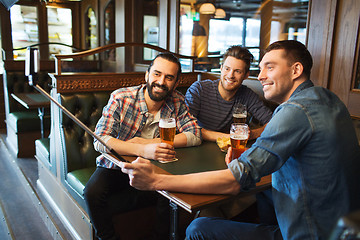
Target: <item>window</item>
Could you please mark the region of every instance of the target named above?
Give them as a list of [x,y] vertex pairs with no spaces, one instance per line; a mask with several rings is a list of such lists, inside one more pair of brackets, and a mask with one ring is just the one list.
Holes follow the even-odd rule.
[[[201,64],[206,65],[206,69],[200,69],[195,65],[195,69],[204,70],[218,71],[219,61],[214,61],[217,56],[221,56],[227,48],[233,45],[241,45],[247,47],[254,56],[255,60],[252,65],[252,70],[251,74],[256,75],[257,66],[261,56],[261,50],[274,41],[286,39],[295,39],[305,44],[306,38],[306,28],[309,0],[285,1],[286,0],[267,1],[254,0],[250,2],[237,0],[213,1],[214,8],[220,8],[226,11],[226,16],[222,18],[215,18],[214,14],[198,14],[200,8],[203,2],[188,4],[188,1],[182,0],[180,6],[180,23],[179,30],[180,34],[179,53],[186,55],[194,55],[201,58]],[[207,39],[205,44],[198,44],[194,40],[196,31],[193,27],[196,21],[200,22],[206,31],[205,35]],[[194,21],[192,13],[197,13],[199,18]],[[201,52],[208,52],[207,58],[199,54]],[[199,47],[205,48],[207,51],[198,50]]]
[[[144,15],[143,16],[143,43],[145,43],[157,46],[159,45],[159,26],[158,9],[159,1],[155,0],[151,0],[149,1],[144,1],[143,10]],[[143,59],[146,60],[151,60],[157,55],[157,51],[147,48],[145,48],[143,54]]]
[[91,7],[89,7],[85,17],[85,44],[87,49],[97,48],[97,42],[96,38],[97,34],[97,23],[95,15],[95,13]]
[[192,36],[193,28],[193,24],[194,20],[198,22],[199,15],[198,13],[196,18],[196,14],[194,9],[189,5],[185,4],[181,4],[180,7],[180,15],[179,36],[179,53],[183,55],[187,55],[190,56],[191,54]]
[[243,18],[230,18],[230,20],[224,20],[210,19],[209,30],[209,47],[208,45],[209,52],[216,52],[218,51],[223,53],[229,46],[234,45],[240,45],[243,41]]
[[[33,46],[40,50],[40,58],[45,60],[46,59],[52,58],[52,54],[67,54],[72,52],[73,40],[73,18],[72,13],[78,4],[56,4],[48,2],[44,3],[33,1],[29,1],[28,5],[23,5],[15,4],[10,8],[11,36],[14,51],[13,56],[14,60],[25,60],[26,47]],[[41,35],[40,37],[39,31],[43,31],[47,28],[48,36]],[[43,43],[48,43],[61,43],[59,44],[40,45]],[[47,14],[38,14],[45,12]]]
[[[115,43],[115,1],[113,0],[109,2],[109,3],[105,9],[105,28],[104,26],[105,45]],[[116,60],[116,53],[115,49],[112,49],[105,52],[105,60],[109,60],[114,61]]]
[[[32,44],[39,43],[39,34],[37,22],[38,22],[37,15],[37,9],[35,6],[31,6],[13,5],[10,9],[11,24],[12,30],[12,34],[13,48],[16,49],[26,47]],[[25,56],[26,48],[21,50],[15,50],[13,54],[15,60],[24,60]]]
[[[71,9],[61,8],[47,7],[48,25],[48,36],[49,42],[62,43],[71,46],[73,45],[72,26],[72,13]],[[53,54],[67,54],[72,53],[72,49],[68,47],[59,45],[51,45],[49,50],[50,56]]]

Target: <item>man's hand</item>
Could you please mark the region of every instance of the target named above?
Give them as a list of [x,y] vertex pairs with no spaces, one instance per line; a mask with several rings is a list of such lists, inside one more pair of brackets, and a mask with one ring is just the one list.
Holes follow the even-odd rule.
[[169,144],[165,143],[157,143],[153,144],[145,144],[143,149],[143,153],[140,155],[145,158],[150,159],[161,161],[171,161],[174,157],[175,159],[175,151],[173,146]]
[[225,157],[225,162],[227,165],[233,160],[231,159],[232,153],[232,149],[231,145],[228,149],[227,153]]
[[230,137],[230,134],[219,132],[214,131],[205,129],[206,128],[202,128],[201,131],[203,139],[203,140],[216,142],[217,138]]
[[124,163],[121,168],[122,172],[129,175],[130,183],[130,185],[140,190],[155,190],[156,174],[154,173],[153,166],[150,162],[151,161],[138,157],[136,160],[131,163]]

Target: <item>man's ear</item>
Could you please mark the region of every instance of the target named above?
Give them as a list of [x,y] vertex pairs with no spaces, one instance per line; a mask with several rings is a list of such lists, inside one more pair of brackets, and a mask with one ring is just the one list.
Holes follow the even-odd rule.
[[303,73],[303,65],[299,62],[295,62],[292,67],[292,71],[293,79],[296,79],[300,77]]
[[148,80],[148,76],[149,74],[147,70],[145,73],[145,82],[149,81]]
[[248,78],[250,74],[250,69],[246,74],[244,80]]

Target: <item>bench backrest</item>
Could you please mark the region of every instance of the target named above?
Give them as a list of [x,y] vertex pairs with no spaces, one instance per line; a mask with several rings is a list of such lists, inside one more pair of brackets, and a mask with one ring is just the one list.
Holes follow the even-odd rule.
[[[97,122],[100,119],[103,107],[107,104],[111,92],[119,88],[137,85],[141,84],[145,82],[144,73],[95,73],[89,74],[84,73],[80,74],[72,74],[52,75],[55,87],[51,94],[68,110],[81,121],[92,130],[94,130]],[[66,180],[66,174],[72,171],[93,166],[95,166],[95,160],[99,153],[94,150],[92,145],[93,141],[92,137],[79,127],[76,123],[57,108],[53,108],[51,116],[54,128],[55,137],[61,142],[62,155],[60,158],[63,167],[62,172]],[[185,73],[181,74],[179,86],[180,90],[185,91],[198,77],[198,73]]]
[[[100,154],[93,149],[93,138],[76,124],[72,119],[63,114],[60,123],[62,130],[66,153],[64,164],[64,171],[69,172],[83,168],[94,167],[95,165],[95,159]],[[97,121],[100,119],[103,107],[107,104],[110,94],[107,90],[102,92],[95,92],[73,93],[75,94],[68,93],[60,94],[60,101],[62,105],[76,116],[76,117],[93,131],[94,131]]]
[[[23,111],[27,110],[22,106],[14,99],[11,97],[11,93],[27,93],[36,92],[36,90],[28,84],[28,79],[25,75],[25,61],[4,60],[4,73],[3,77],[4,85],[4,96],[6,116],[10,113],[14,112]],[[47,61],[45,62],[41,61],[40,65],[44,66],[40,69],[39,76],[39,80],[38,84],[42,87],[48,92],[50,92],[51,86],[51,79],[47,73],[54,71],[54,61],[51,62]]]
[[[121,43],[109,45],[86,51],[67,55],[55,55],[56,65],[55,74],[49,74],[52,79],[52,86],[51,95],[70,112],[89,128],[94,131],[96,125],[101,116],[103,108],[107,103],[111,92],[119,88],[139,85],[145,83],[145,71],[139,72],[108,72],[100,69],[101,72],[94,72],[80,71],[69,73],[64,71],[64,67],[78,69],[77,65],[84,59],[91,59],[92,55],[101,53],[112,48],[132,46],[141,47],[141,44],[135,43]],[[81,128],[58,107],[54,104],[51,105],[50,157],[56,159],[58,168],[56,172],[59,176],[61,182],[80,206],[84,207],[85,203],[82,195],[84,187],[95,168],[96,162],[96,158],[100,154],[93,149],[93,138]],[[184,92],[188,86],[198,79],[198,73],[192,72],[181,74],[178,87],[180,91]],[[143,47],[152,48],[160,52],[167,52],[169,51],[143,43]],[[187,57],[192,59],[195,57]]]

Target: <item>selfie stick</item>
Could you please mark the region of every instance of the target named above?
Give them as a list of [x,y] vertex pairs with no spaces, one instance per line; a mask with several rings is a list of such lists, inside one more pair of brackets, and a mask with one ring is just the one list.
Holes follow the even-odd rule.
[[28,47],[26,52],[25,71],[25,75],[28,76],[29,81],[29,85],[32,86],[52,102],[56,104],[64,113],[76,123],[84,130],[108,149],[116,158],[112,157],[111,159],[111,155],[103,154],[107,159],[113,162],[118,166],[119,160],[123,162],[129,162],[121,156],[114,150],[109,146],[98,136],[90,129],[70,112],[57,101],[52,97],[42,88],[37,84],[38,76],[37,74],[39,70],[39,59],[38,50],[30,47]]

